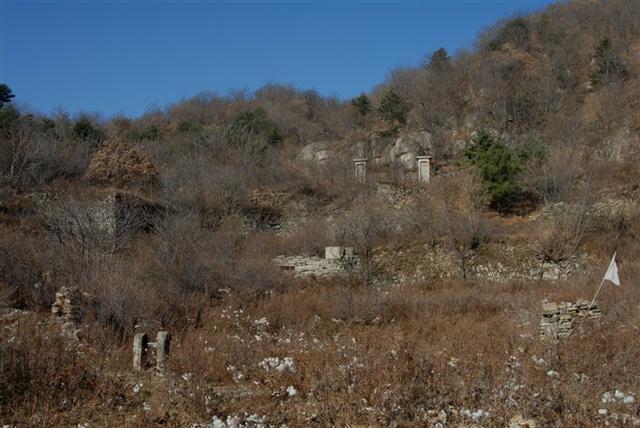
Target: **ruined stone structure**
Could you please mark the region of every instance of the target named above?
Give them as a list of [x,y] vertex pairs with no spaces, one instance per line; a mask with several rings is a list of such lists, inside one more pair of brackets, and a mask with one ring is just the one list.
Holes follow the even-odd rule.
[[118,191],[110,194],[105,199],[102,205],[102,211],[100,214],[108,230],[112,233],[115,238],[119,238],[129,233],[140,231],[147,231],[151,230],[163,214],[163,209],[160,205],[130,193]]
[[358,158],[353,160],[355,167],[355,173],[356,181],[360,184],[366,184],[367,166],[367,158]]
[[329,276],[344,273],[354,269],[357,265],[358,261],[355,255],[352,247],[325,247],[325,258],[314,256],[277,256],[274,261],[282,270],[291,271],[297,276]]
[[56,298],[51,308],[51,312],[55,319],[60,320],[63,334],[73,339],[78,339],[79,325],[82,320],[83,316],[81,305],[82,295],[76,287],[62,287],[56,294]]
[[330,246],[331,247],[325,247],[325,259],[341,259],[355,256],[354,255],[354,251],[353,247]]
[[568,337],[573,333],[573,329],[587,320],[592,320],[601,318],[602,314],[601,310],[597,303],[590,304],[587,300],[579,299],[576,303],[566,302],[557,303],[546,300],[542,300],[542,314],[540,322],[540,329],[539,333],[541,339],[555,339]]
[[108,189],[109,190],[92,188],[67,194],[53,196],[46,193],[39,194],[34,196],[34,207],[45,225],[59,240],[73,242],[83,246],[98,245],[112,249],[125,239],[141,231],[152,231],[164,216],[165,208],[159,203],[133,192]]
[[164,373],[166,357],[169,353],[170,347],[170,342],[171,338],[168,332],[164,331],[158,331],[155,342],[149,342],[148,337],[146,333],[139,333],[135,335],[133,343],[133,367],[134,371],[140,372],[150,366],[151,362],[150,348],[155,351],[156,363],[156,369],[159,374]]

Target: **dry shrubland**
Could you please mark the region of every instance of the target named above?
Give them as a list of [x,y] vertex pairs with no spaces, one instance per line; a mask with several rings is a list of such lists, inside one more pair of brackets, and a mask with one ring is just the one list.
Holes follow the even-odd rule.
[[[272,83],[252,93],[239,91],[228,96],[201,95],[134,119],[30,115],[9,104],[0,108],[0,421],[10,426],[222,426],[220,420],[284,426],[507,426],[515,418],[535,420],[537,426],[640,425],[637,331],[640,326],[638,273],[640,219],[638,173],[640,2],[617,1],[557,3],[530,15],[510,18],[481,33],[474,49],[454,55],[438,50],[418,66],[395,69],[377,89],[350,102]],[[557,342],[537,339],[541,300],[568,301],[592,297],[613,251],[617,251],[623,287],[605,286],[598,300],[604,314],[600,323],[584,322],[573,337]],[[299,277],[280,270],[272,260],[279,255],[322,257],[326,246],[353,246],[359,258],[351,271],[334,277]],[[165,376],[131,371],[131,343],[135,332],[171,331],[172,347]],[[386,159],[381,148],[426,129],[431,139],[413,155],[432,154],[434,175],[428,185],[419,184],[398,158]],[[78,342],[69,341],[49,312],[58,289],[75,286],[85,295]],[[367,184],[354,181],[352,158],[370,157]],[[550,276],[536,269],[571,265],[571,272]]]

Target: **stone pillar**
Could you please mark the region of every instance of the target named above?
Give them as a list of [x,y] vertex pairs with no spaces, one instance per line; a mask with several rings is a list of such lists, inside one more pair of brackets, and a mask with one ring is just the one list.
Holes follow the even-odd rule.
[[137,333],[134,338],[133,347],[133,369],[138,372],[142,371],[145,361],[147,352],[148,344],[148,336],[144,333]]
[[168,332],[164,331],[157,332],[156,345],[156,366],[158,373],[164,373],[166,355],[169,353],[170,343],[171,338]]
[[353,160],[355,167],[355,174],[357,183],[362,184],[366,184],[367,162],[367,158],[359,158]]
[[418,168],[418,176],[419,182],[424,183],[430,183],[430,166],[431,156],[417,156]]

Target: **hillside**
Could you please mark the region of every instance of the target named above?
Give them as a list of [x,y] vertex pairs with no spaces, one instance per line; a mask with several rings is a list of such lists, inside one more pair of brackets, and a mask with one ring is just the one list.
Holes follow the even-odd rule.
[[[481,32],[473,49],[451,55],[442,49],[429,54],[419,65],[394,69],[375,90],[348,101],[323,97],[316,92],[277,84],[224,97],[206,93],[136,118],[28,114],[3,95],[0,107],[0,420],[5,426],[189,426],[193,427],[324,426],[640,426],[637,332],[640,327],[640,262],[640,1],[559,2],[533,14],[509,18]],[[606,282],[594,307],[588,306],[615,251],[622,287]],[[134,371],[132,349],[142,332],[154,343]],[[159,348],[158,330],[171,333],[166,362],[153,367]],[[430,156],[428,180],[418,165],[423,156]],[[548,325],[557,321],[561,335]]]

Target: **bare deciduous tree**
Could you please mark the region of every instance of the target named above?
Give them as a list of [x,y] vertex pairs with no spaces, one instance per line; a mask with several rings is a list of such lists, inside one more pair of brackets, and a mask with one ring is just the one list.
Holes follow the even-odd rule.
[[474,171],[465,171],[459,175],[450,177],[441,177],[435,185],[438,193],[438,198],[442,205],[440,213],[440,222],[448,245],[457,258],[460,276],[466,280],[469,273],[469,262],[474,252],[486,238],[486,223],[481,215],[485,201],[480,179]]

